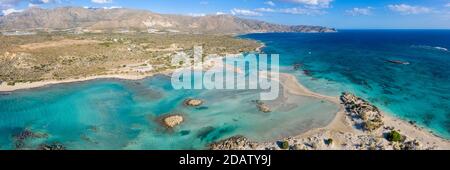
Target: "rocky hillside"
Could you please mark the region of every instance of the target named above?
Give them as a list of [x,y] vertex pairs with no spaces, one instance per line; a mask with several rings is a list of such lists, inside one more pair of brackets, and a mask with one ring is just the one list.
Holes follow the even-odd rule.
[[305,26],[301,25],[295,26],[291,26],[275,24],[254,20],[244,19],[229,15],[212,15],[197,17],[178,15],[159,14],[144,10],[122,9],[89,9],[74,7],[63,7],[65,8],[46,9],[36,8],[32,8],[20,13],[13,13],[6,16],[0,16],[0,30],[6,31],[17,30],[28,30],[39,29],[54,30],[75,29],[87,32],[116,31],[174,32],[197,33],[232,34],[264,32],[335,32],[335,29],[317,26]]

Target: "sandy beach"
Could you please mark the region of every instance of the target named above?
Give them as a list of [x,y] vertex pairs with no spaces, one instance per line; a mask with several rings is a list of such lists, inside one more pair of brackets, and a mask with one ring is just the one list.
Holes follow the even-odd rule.
[[[91,76],[82,78],[74,79],[76,78],[71,79],[59,80],[48,80],[36,82],[26,83],[17,83],[13,86],[8,85],[6,84],[8,83],[4,82],[0,85],[0,92],[9,92],[17,90],[28,89],[36,88],[55,84],[69,83],[86,81],[98,79],[108,79],[112,78],[116,79],[135,80],[143,79],[144,78],[155,75],[156,73],[147,73],[149,74],[144,74],[140,75],[136,74],[115,74],[107,75]],[[164,74],[162,73],[157,73],[159,74]]]

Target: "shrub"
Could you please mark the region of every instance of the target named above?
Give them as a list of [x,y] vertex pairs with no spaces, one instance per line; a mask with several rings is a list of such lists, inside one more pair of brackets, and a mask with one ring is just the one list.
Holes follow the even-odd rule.
[[328,146],[329,145],[333,144],[333,139],[331,138],[327,139],[326,138],[325,142]]
[[391,141],[392,142],[398,142],[402,140],[402,137],[400,133],[394,130],[393,130],[388,134],[387,135],[387,140]]
[[280,142],[280,148],[283,149],[288,149],[289,147],[289,142],[287,141],[284,141]]
[[9,82],[7,82],[7,85],[10,86],[14,86],[15,84],[15,82],[13,81]]

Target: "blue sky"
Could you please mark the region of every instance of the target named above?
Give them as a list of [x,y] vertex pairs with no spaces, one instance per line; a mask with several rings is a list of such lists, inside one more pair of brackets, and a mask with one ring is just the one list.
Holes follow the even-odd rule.
[[371,29],[384,28],[429,28],[450,29],[450,0],[0,0],[0,9],[4,15],[14,12],[19,12],[28,8],[38,6],[42,8],[51,8],[65,6],[71,6],[108,8],[115,7],[144,9],[159,13],[179,14],[197,16],[223,14],[235,15],[241,17],[262,20],[275,23],[294,25],[302,24],[327,26],[338,28],[356,29],[367,28]]

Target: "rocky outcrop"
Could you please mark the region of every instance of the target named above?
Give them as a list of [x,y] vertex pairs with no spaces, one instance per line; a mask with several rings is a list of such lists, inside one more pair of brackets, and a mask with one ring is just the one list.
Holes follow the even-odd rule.
[[379,109],[375,106],[364,100],[350,93],[349,93],[344,92],[341,96],[341,100],[343,103],[348,113],[358,125],[359,123],[363,129],[364,130],[368,131],[372,131],[376,130],[382,126],[383,126],[383,119],[382,121],[383,116]]
[[272,112],[271,111],[271,110],[270,106],[265,103],[261,101],[257,100],[256,103],[256,105],[259,111],[266,113]]
[[167,115],[169,116],[165,116],[162,118],[162,122],[166,127],[170,128],[173,128],[178,125],[182,123],[184,120],[184,118],[180,115]]
[[59,143],[54,143],[50,144],[42,144],[36,149],[41,150],[66,150],[66,148],[63,144]]
[[419,141],[415,140],[411,140],[411,141],[404,142],[402,146],[402,150],[419,150],[423,149],[422,146],[422,145]]
[[191,106],[196,107],[202,105],[204,102],[202,100],[198,99],[187,99],[183,102],[185,106]]
[[254,142],[249,141],[246,137],[242,136],[235,136],[216,142],[215,142],[209,145],[209,148],[212,150],[245,150],[254,149],[256,148],[258,144]]

